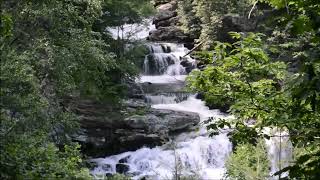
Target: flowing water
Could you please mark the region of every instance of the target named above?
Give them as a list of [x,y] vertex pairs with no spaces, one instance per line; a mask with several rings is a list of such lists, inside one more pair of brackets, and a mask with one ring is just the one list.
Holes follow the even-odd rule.
[[[195,96],[184,92],[163,92],[160,88],[157,93],[149,93],[145,95],[146,101],[151,104],[154,109],[165,109],[198,113],[200,117],[200,123],[198,128],[190,132],[186,132],[172,138],[172,140],[163,146],[152,148],[145,147],[135,151],[119,154],[104,158],[92,159],[98,166],[92,170],[92,174],[97,175],[113,174],[116,173],[116,164],[121,163],[129,166],[128,174],[135,179],[139,179],[146,177],[153,179],[171,179],[175,177],[175,174],[181,176],[193,176],[197,179],[214,180],[223,178],[225,173],[224,162],[232,150],[232,145],[227,137],[225,133],[213,137],[209,137],[205,122],[209,117],[220,118],[227,118],[228,116],[219,112],[218,110],[209,110],[203,101],[195,98]],[[145,57],[142,75],[137,82],[141,83],[160,84],[164,84],[170,87],[184,82],[186,75],[186,71],[180,64],[180,60],[188,51],[183,45],[170,43],[146,43],[150,53]],[[274,165],[277,158],[278,148],[275,144],[277,139],[272,139],[267,142],[269,152],[269,156],[272,162],[272,172],[276,171],[278,167]],[[187,56],[188,61],[193,62],[193,59]],[[287,153],[281,152],[284,157]]]
[[[104,158],[100,158],[92,160],[99,165],[92,172],[96,174],[116,173],[116,166],[121,160],[125,159],[125,164],[129,165],[129,174],[133,175],[135,180],[146,176],[155,179],[172,179],[175,173],[185,175],[191,175],[201,179],[221,179],[224,174],[224,160],[232,150],[232,146],[225,134],[210,138],[203,122],[210,117],[222,118],[227,116],[216,110],[210,110],[205,105],[203,101],[197,99],[188,93],[180,92],[176,93],[146,94],[146,101],[152,104],[152,107],[158,109],[167,109],[179,111],[186,111],[198,113],[201,121],[199,128],[192,132],[183,133],[175,137],[168,143],[160,147],[152,148],[142,148],[133,152],[128,152]],[[183,82],[186,76],[185,70],[180,64],[180,57],[184,56],[188,51],[183,45],[167,43],[148,43],[150,54],[146,55],[144,63],[144,70],[139,82],[147,82],[155,84],[174,84]],[[194,61],[189,57],[187,57],[191,62]]]

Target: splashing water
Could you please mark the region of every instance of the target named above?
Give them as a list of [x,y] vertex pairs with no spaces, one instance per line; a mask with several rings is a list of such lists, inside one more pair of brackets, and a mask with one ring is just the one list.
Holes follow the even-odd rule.
[[[182,58],[188,51],[189,50],[182,45],[183,44],[163,43],[151,43],[147,45],[150,53],[147,55],[145,57],[143,69],[144,69],[143,74],[146,75],[166,75],[173,76],[177,75],[177,76],[186,74],[185,68],[181,65],[180,64],[180,58]],[[190,61],[194,61],[193,59],[188,56],[186,58]]]
[[[209,132],[207,131],[205,121],[210,117],[217,118],[234,118],[221,113],[217,110],[211,110],[206,106],[204,102],[189,94],[165,93],[160,94],[146,94],[146,101],[151,104],[154,109],[165,109],[198,113],[201,121],[197,130],[182,133],[173,138],[170,142],[159,147],[151,148],[142,148],[135,151],[124,153],[103,158],[91,159],[98,165],[91,172],[97,179],[103,177],[108,174],[113,174],[117,173],[118,165],[124,165],[127,169],[125,173],[134,179],[140,179],[144,177],[157,180],[169,179],[173,179],[176,173],[182,176],[192,176],[198,179],[211,180],[222,179],[225,173],[224,162],[232,150],[232,145],[225,133],[212,137],[208,137]],[[185,69],[180,63],[181,58],[189,51],[182,44],[164,43],[147,43],[146,45],[149,50],[149,54],[145,56],[142,75],[136,83],[164,84],[172,85],[184,83],[187,74]],[[288,157],[290,153],[287,148],[283,148],[280,152],[277,143],[280,138],[272,138],[266,141],[269,157],[271,161],[271,174],[279,170],[277,162],[280,157]],[[150,20],[146,20],[147,26],[142,27],[142,30],[136,31],[132,31],[141,28],[139,24],[125,25],[123,31],[125,38],[133,35],[137,39],[143,39],[148,36],[150,30],[156,28],[152,25]],[[116,39],[119,34],[118,28],[108,28],[109,31]],[[194,63],[194,61],[189,55],[183,58]],[[290,141],[286,139],[281,140],[290,146]],[[283,164],[288,165],[288,161]]]
[[[133,179],[138,179],[146,176],[155,179],[172,179],[176,170],[178,173],[186,176],[191,175],[195,176],[201,179],[222,179],[225,172],[224,165],[225,159],[232,150],[232,146],[225,133],[212,138],[208,137],[208,133],[206,129],[205,124],[201,123],[202,125],[199,130],[178,135],[173,141],[160,147],[152,148],[142,148],[136,151],[123,153],[118,155],[112,156],[105,158],[100,158],[91,160],[99,165],[91,172],[96,175],[109,173],[113,174],[116,173],[116,166],[121,160],[126,159],[124,164],[129,166],[129,174],[133,175]],[[156,104],[152,106],[157,109],[166,109],[184,111],[195,112],[199,113],[202,122],[209,117],[223,118],[226,117],[217,110],[209,110],[209,108],[205,106],[203,101],[197,99],[193,96],[190,96],[187,100],[179,103],[167,104]]]

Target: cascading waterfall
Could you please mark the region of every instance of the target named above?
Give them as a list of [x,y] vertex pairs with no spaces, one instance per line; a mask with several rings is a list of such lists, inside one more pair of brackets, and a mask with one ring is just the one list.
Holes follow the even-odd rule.
[[[187,93],[172,93],[146,94],[146,101],[151,104],[154,109],[166,109],[180,111],[186,111],[198,113],[201,121],[200,126],[197,131],[183,133],[175,137],[168,143],[160,147],[152,148],[142,148],[133,152],[127,152],[105,158],[100,158],[92,160],[98,165],[91,173],[98,175],[113,174],[117,172],[116,164],[122,163],[129,166],[129,170],[127,174],[131,174],[134,179],[138,179],[146,176],[152,179],[173,179],[175,172],[182,176],[195,176],[201,179],[221,179],[224,174],[224,163],[225,159],[232,150],[232,146],[225,133],[212,138],[208,136],[206,126],[203,122],[210,117],[222,118],[227,117],[216,110],[210,110],[206,107],[204,102]],[[180,57],[184,56],[189,51],[183,45],[168,43],[151,43],[147,44],[150,53],[145,57],[143,73],[139,82],[143,82],[163,84],[174,84],[183,82],[186,75],[184,68],[180,64]],[[190,57],[186,56],[188,60],[193,61]]]
[[97,175],[109,173],[113,174],[116,173],[116,164],[121,163],[122,162],[130,167],[129,174],[133,174],[133,179],[138,179],[146,176],[152,179],[172,179],[176,170],[178,173],[186,176],[191,175],[201,179],[219,179],[223,178],[224,172],[224,163],[225,159],[232,150],[232,146],[227,137],[226,134],[221,134],[212,138],[208,137],[208,133],[204,124],[203,123],[208,117],[225,118],[225,115],[216,110],[209,110],[209,108],[205,106],[204,102],[195,98],[194,96],[190,96],[188,99],[179,103],[165,104],[154,104],[152,108],[161,109],[169,109],[173,110],[195,112],[199,113],[203,125],[197,131],[180,134],[170,142],[160,147],[152,148],[142,148],[133,152],[128,152],[105,158],[94,159],[93,162],[97,163],[98,167],[95,168],[92,173]]
[[[140,179],[144,177],[157,180],[168,179],[172,179],[176,173],[182,176],[192,176],[198,179],[210,180],[223,178],[225,173],[224,164],[225,160],[232,150],[232,145],[227,136],[227,132],[221,134],[213,137],[209,137],[205,122],[209,117],[220,118],[228,118],[227,115],[221,113],[217,110],[211,110],[206,106],[204,102],[187,93],[167,92],[153,94],[146,94],[145,97],[146,102],[151,104],[154,109],[165,109],[198,113],[201,121],[197,130],[192,131],[179,134],[166,144],[162,146],[153,148],[142,148],[138,150],[124,153],[104,158],[99,158],[91,160],[98,165],[91,172],[97,179],[109,174],[113,174],[117,173],[117,164],[123,164],[129,167],[127,174],[134,179]],[[166,84],[170,86],[184,82],[186,76],[186,72],[184,67],[180,65],[180,59],[189,51],[183,45],[170,43],[146,43],[150,53],[145,56],[142,76],[137,81],[137,83]],[[274,137],[266,141],[269,156],[272,163],[271,168],[271,174],[278,170],[277,161],[281,158],[278,156],[289,158],[291,152],[284,148],[280,152],[277,142],[280,138]],[[186,59],[191,62],[195,61],[187,55]],[[285,144],[290,144],[288,137]],[[284,165],[288,165],[287,161]]]
[[181,102],[187,100],[190,95],[190,93],[179,92],[177,93],[170,93],[152,94],[146,94],[145,97],[146,102],[150,104],[172,104]]
[[180,57],[181,57],[185,54],[186,50],[187,49],[182,46],[184,45],[180,45],[169,43],[154,43],[150,44],[147,44],[150,53],[149,54],[145,56],[144,65],[143,70],[144,68],[144,75],[161,75],[166,74],[171,76],[178,75],[182,75],[186,74],[184,67],[180,65]]
[[[265,139],[267,148],[268,148],[268,153],[269,159],[271,163],[271,169],[270,174],[271,176],[278,171],[285,167],[289,166],[292,159],[292,155],[293,147],[289,138],[289,133],[285,131],[281,130],[277,128],[265,128],[265,132],[271,136],[270,139]],[[288,176],[288,173],[281,173],[281,178]],[[278,177],[274,177],[274,179],[279,179]]]

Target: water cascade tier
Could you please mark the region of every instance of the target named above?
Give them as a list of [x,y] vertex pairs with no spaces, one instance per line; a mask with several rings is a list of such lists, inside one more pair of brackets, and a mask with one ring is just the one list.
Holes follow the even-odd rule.
[[[144,92],[145,101],[150,104],[155,109],[163,109],[176,111],[191,112],[199,114],[200,118],[200,122],[193,130],[186,132],[181,132],[171,137],[170,141],[164,145],[153,148],[144,147],[135,151],[126,152],[112,156],[94,159],[90,160],[97,165],[91,172],[97,179],[116,173],[120,173],[132,177],[132,179],[140,179],[144,178],[157,180],[170,179],[175,179],[176,176],[183,177],[192,177],[195,179],[203,179],[208,180],[224,178],[225,172],[224,162],[232,150],[232,145],[227,136],[227,132],[221,134],[213,137],[209,137],[206,121],[210,117],[217,118],[229,118],[228,114],[224,114],[217,110],[211,110],[206,106],[204,102],[198,99],[193,95],[184,91],[185,81],[187,74],[186,67],[181,65],[182,60],[190,64],[194,64],[194,60],[189,56],[184,57],[188,50],[182,44],[168,43],[157,43],[149,42],[145,44],[149,48],[149,52],[145,57],[143,65],[143,70],[140,77],[137,82],[142,88]],[[276,155],[278,148],[273,145],[275,140],[271,139],[267,143],[271,160],[275,163]],[[278,167],[272,166],[272,172],[276,171]]]
[[[104,158],[100,158],[92,160],[99,166],[93,170],[93,174],[98,176],[123,172],[123,168],[125,168],[125,174],[133,176],[133,179],[139,179],[145,177],[162,180],[163,179],[173,179],[176,171],[181,176],[192,176],[201,179],[222,179],[225,171],[224,166],[224,161],[233,148],[225,133],[212,138],[208,136],[208,133],[205,126],[203,123],[209,117],[223,118],[227,115],[222,114],[217,110],[209,110],[202,101],[197,99],[193,96],[189,96],[187,99],[178,103],[174,102],[167,104],[152,104],[153,108],[160,109],[168,109],[178,111],[198,112],[202,121],[198,129],[191,132],[182,133],[175,137],[168,143],[160,147],[152,148],[142,148],[136,151],[124,153]],[[155,103],[159,102],[153,101]]]
[[[171,76],[180,75],[186,75],[186,73],[185,69],[180,63],[180,59],[185,55],[187,50],[182,44],[162,43],[151,43],[147,45],[150,53],[147,55],[145,57],[143,69],[144,70],[143,75],[167,75]],[[186,57],[190,60],[192,60],[190,57]]]
[[144,89],[146,102],[150,103],[154,109],[165,109],[177,111],[194,112],[199,114],[201,122],[192,132],[183,132],[173,137],[169,142],[162,146],[153,148],[142,148],[136,151],[124,153],[104,158],[92,159],[98,166],[91,172],[97,176],[103,176],[108,174],[121,173],[129,175],[135,179],[146,177],[153,179],[171,179],[178,174],[181,176],[191,176],[202,179],[221,179],[224,174],[224,163],[225,159],[232,150],[232,146],[226,135],[222,134],[213,138],[209,137],[204,122],[210,117],[223,118],[227,116],[216,110],[210,110],[205,105],[203,101],[196,99],[194,95],[184,92],[184,81],[187,74],[184,67],[180,64],[182,59],[186,60],[192,63],[194,60],[188,56],[181,58],[189,51],[182,44],[164,43],[150,43],[146,44],[150,52],[145,57],[141,78],[137,82],[142,84],[142,88]]

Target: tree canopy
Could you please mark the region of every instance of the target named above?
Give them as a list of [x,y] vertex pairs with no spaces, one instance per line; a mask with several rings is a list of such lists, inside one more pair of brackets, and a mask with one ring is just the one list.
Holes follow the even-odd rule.
[[[113,25],[120,25],[124,23],[136,22],[149,12],[145,7],[147,3],[141,4],[137,1],[83,0],[57,0],[53,1],[41,0],[9,0],[1,2],[0,50],[1,68],[0,80],[1,86],[0,96],[1,120],[0,136],[1,142],[1,161],[0,166],[1,170],[0,179],[40,179],[73,178],[90,179],[89,171],[85,167],[77,144],[70,142],[70,135],[78,128],[78,118],[68,108],[63,105],[64,98],[68,97],[89,98],[111,101],[116,105],[125,94],[123,82],[136,76],[136,68],[120,62],[132,63],[127,59],[121,58],[109,47],[115,40],[105,38],[105,27]],[[121,13],[130,13],[124,15],[134,18],[127,21],[118,21],[124,17]],[[105,21],[110,22],[99,29],[95,25]],[[107,12],[116,13],[106,17]]]
[[[230,34],[234,39],[234,43],[224,43],[216,42],[213,50],[202,54],[204,61],[207,65],[204,70],[192,72],[188,79],[190,91],[202,92],[208,105],[222,107],[227,106],[231,114],[235,116],[235,120],[221,120],[208,126],[208,128],[217,130],[214,134],[218,133],[220,128],[227,126],[234,129],[230,135],[234,143],[248,142],[255,145],[259,137],[269,138],[267,134],[262,130],[266,127],[276,127],[283,131],[288,131],[295,148],[305,149],[305,153],[297,157],[293,164],[279,171],[276,175],[289,170],[289,178],[297,178],[316,179],[319,175],[320,160],[319,155],[320,151],[319,147],[320,107],[320,37],[320,26],[319,22],[320,4],[311,0],[303,1],[287,0],[271,0],[269,1],[259,1],[275,8],[279,11],[271,21],[274,27],[272,32],[266,35],[259,33],[239,33],[231,32]],[[246,125],[251,119],[255,122],[253,126]]]

